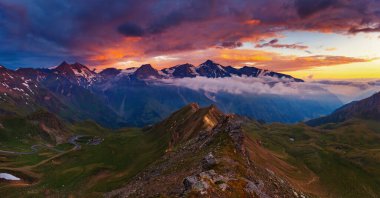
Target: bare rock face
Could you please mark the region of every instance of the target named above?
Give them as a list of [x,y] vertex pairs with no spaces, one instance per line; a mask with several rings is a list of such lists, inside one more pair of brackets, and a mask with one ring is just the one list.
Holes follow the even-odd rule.
[[203,195],[208,193],[208,191],[214,191],[216,190],[214,186],[217,186],[218,190],[224,191],[229,187],[227,183],[231,179],[227,177],[219,174],[218,174],[213,170],[209,170],[200,173],[196,175],[186,177],[183,182],[185,189],[185,193],[190,192],[194,192],[199,193]]
[[245,189],[246,191],[247,192],[252,194],[254,193],[260,197],[261,198],[270,198],[270,196],[269,196],[264,192],[263,191],[264,187],[264,183],[261,181],[255,182],[257,183],[247,180],[247,184]]
[[199,179],[198,177],[194,176],[190,176],[186,178],[183,183],[184,183],[185,187],[186,190],[191,191],[200,192],[201,194],[205,194],[207,193],[207,189],[211,186],[206,182],[204,181]]
[[204,170],[208,170],[215,166],[217,164],[217,160],[216,159],[213,155],[214,154],[210,153],[208,155],[203,158],[202,163],[202,167]]
[[199,182],[198,178],[195,176],[189,176],[185,178],[183,182],[185,189],[185,190],[189,190],[193,188],[197,182]]

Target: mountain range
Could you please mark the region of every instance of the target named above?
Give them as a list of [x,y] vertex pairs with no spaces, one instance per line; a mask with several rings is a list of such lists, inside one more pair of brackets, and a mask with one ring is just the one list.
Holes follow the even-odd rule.
[[345,105],[339,108],[329,115],[323,117],[310,120],[305,123],[311,126],[317,126],[329,123],[337,123],[352,119],[369,119],[373,120],[380,121],[380,91],[370,97],[359,101],[355,101]]
[[185,64],[158,70],[147,64],[137,68],[120,69],[112,68],[105,69],[98,73],[79,63],[69,64],[64,62],[55,67],[47,69],[22,68],[15,70],[11,70],[1,66],[0,73],[2,80],[0,87],[0,114],[20,114],[29,113],[41,108],[46,109],[57,114],[64,119],[71,122],[90,119],[95,121],[103,126],[115,128],[126,126],[143,126],[157,122],[163,119],[179,108],[191,102],[196,102],[203,106],[214,104],[220,107],[223,112],[239,114],[267,122],[283,122],[292,123],[318,117],[329,113],[342,104],[334,95],[325,90],[320,100],[305,93],[302,97],[294,97],[290,95],[262,94],[236,94],[222,91],[216,92],[210,92],[202,90],[195,90],[185,86],[181,86],[165,83],[165,80],[190,79],[197,81],[203,78],[208,79],[233,78],[269,78],[274,79],[266,86],[274,86],[278,83],[303,83],[303,80],[287,75],[271,71],[245,66],[241,68],[237,68],[230,66],[223,66],[212,61],[208,60],[196,67],[190,64]]

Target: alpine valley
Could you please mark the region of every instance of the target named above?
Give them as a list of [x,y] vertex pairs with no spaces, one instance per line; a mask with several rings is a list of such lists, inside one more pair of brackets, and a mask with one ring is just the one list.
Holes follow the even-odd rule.
[[[21,68],[14,71],[4,67],[0,67],[0,75],[2,79],[0,86],[0,113],[8,115],[24,115],[42,108],[56,114],[65,120],[70,122],[90,119],[104,127],[115,128],[129,126],[135,126],[140,127],[155,123],[162,120],[176,110],[194,101],[202,106],[216,104],[224,113],[234,113],[265,122],[276,122],[293,123],[319,117],[327,114],[342,105],[341,101],[334,95],[325,90],[319,90],[315,94],[305,92],[299,97],[294,97],[294,94],[261,93],[259,92],[235,93],[223,90],[213,92],[206,89],[193,89],[189,87],[175,84],[176,80],[185,80],[190,79],[207,88],[207,82],[203,83],[203,79],[264,79],[263,86],[267,87],[286,86],[293,83],[303,84],[303,80],[288,75],[246,66],[238,68],[218,64],[208,60],[196,67],[189,64],[180,65],[156,71],[149,63],[138,68],[130,68],[122,70],[113,68],[105,69],[98,73],[79,63],[70,64],[63,62],[59,66],[48,69]],[[249,80],[242,83],[251,89],[260,88],[262,84],[253,84]]]
[[364,100],[348,103],[334,111],[341,103],[333,94],[323,89],[324,99],[306,95],[300,98],[283,95],[254,93],[246,94],[227,92],[207,92],[172,83],[177,79],[201,81],[206,79],[265,79],[266,86],[273,87],[280,83],[285,85],[305,83],[303,81],[284,74],[248,67],[237,68],[223,66],[208,60],[197,67],[187,64],[175,66],[167,69],[157,70],[148,64],[137,68],[121,70],[110,68],[97,73],[80,63],[69,64],[65,62],[51,69],[33,69],[23,68],[14,71],[1,66],[0,166],[0,192],[3,197],[263,197],[380,197],[380,158],[378,154],[380,149],[380,92]]
[[0,0],[0,198],[380,198],[380,0],[125,0]]

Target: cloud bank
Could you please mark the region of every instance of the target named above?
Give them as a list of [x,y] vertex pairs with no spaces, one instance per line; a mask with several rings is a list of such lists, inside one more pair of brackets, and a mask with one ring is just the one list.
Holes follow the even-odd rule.
[[374,94],[375,93],[380,92],[380,80],[360,81],[361,80],[351,81],[338,81],[324,80],[322,81],[314,81],[310,82],[325,89],[333,93],[344,103],[348,103],[352,101],[360,100],[368,97]]
[[215,94],[218,93],[243,94],[264,94],[299,97],[302,98],[314,98],[322,97],[333,94],[339,98],[344,104],[355,100],[359,100],[368,97],[373,94],[380,91],[380,81],[372,81],[362,82],[358,81],[354,82],[346,81],[314,81],[301,83],[295,82],[285,79],[279,79],[271,77],[261,77],[257,78],[247,77],[236,77],[224,78],[207,78],[203,77],[174,79],[166,79],[160,80],[160,84],[162,83],[168,85],[183,87],[202,92]]

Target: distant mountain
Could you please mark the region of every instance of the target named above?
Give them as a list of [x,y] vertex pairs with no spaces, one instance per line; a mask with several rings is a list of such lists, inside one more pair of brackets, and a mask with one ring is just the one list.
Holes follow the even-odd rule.
[[137,69],[136,70],[136,71],[131,74],[138,79],[158,78],[162,78],[162,75],[155,69],[149,64],[145,64],[143,65]]
[[0,113],[5,114],[15,114],[24,115],[35,111],[41,108],[44,108],[52,112],[69,121],[75,121],[79,120],[92,119],[105,126],[110,127],[119,127],[123,121],[106,103],[102,97],[94,93],[90,88],[93,84],[99,80],[97,74],[90,70],[86,66],[79,64],[68,64],[64,62],[57,67],[50,69],[35,69],[27,68],[19,69],[15,71],[4,68],[0,70],[0,74],[3,78],[0,84]]
[[[188,63],[167,68],[160,70],[161,71],[155,70],[151,67],[149,69],[150,76],[158,78],[193,78],[199,76],[209,78],[226,78],[234,76],[238,76],[255,77],[266,76],[283,79],[288,79],[297,82],[303,82],[303,80],[292,77],[292,76],[267,70],[265,70],[254,67],[245,66],[241,68],[237,68],[230,66],[224,66],[214,62],[212,60],[208,60],[196,67]],[[144,66],[144,70],[148,70],[147,66]],[[147,73],[148,71],[144,72]]]
[[102,78],[108,79],[112,78],[121,73],[122,70],[120,69],[112,68],[108,68],[103,70],[99,73],[99,76]]
[[216,78],[231,77],[231,74],[226,71],[222,65],[212,62],[214,61],[208,60],[207,61],[199,65],[196,69],[197,73],[201,76],[207,77],[210,78]]
[[92,71],[87,67],[86,66],[79,63],[69,64],[64,61],[65,62],[61,63],[58,67],[52,69],[53,73],[64,76],[72,82],[82,86],[88,86],[92,84],[95,80],[98,74],[93,71]]
[[[215,93],[209,93],[206,91],[193,90],[185,87],[175,86],[162,83],[160,79],[193,78],[197,77],[212,78],[228,78],[234,76],[245,76],[253,78],[264,76],[270,76],[274,78],[284,78],[294,82],[302,82],[302,80],[294,78],[290,76],[246,66],[239,69],[229,66],[226,67],[209,60],[196,67],[190,64],[184,64],[160,70],[155,69],[149,65],[138,68],[123,70],[117,74],[107,83],[100,83],[93,88],[98,91],[100,95],[104,95],[109,105],[120,115],[126,119],[127,123],[132,123],[137,126],[142,126],[160,121],[177,109],[191,102],[196,102],[203,106],[214,104],[220,107],[222,111],[237,113],[253,118],[267,121],[268,122],[297,122],[327,114],[342,104],[336,97],[326,91],[320,98],[311,97],[306,95],[302,97],[282,96],[267,94],[242,94],[240,95],[221,92]],[[269,85],[273,86],[276,82]]]
[[[206,91],[194,90],[165,83],[161,80],[191,78],[199,77],[208,78],[228,78],[236,76],[244,76],[248,78],[267,76],[290,82],[302,82],[302,80],[288,75],[246,66],[241,68],[235,68],[231,66],[224,66],[208,60],[196,67],[190,64],[184,64],[160,70],[153,68],[149,63],[137,68],[120,69],[109,68],[97,73],[81,63],[70,64],[64,61],[58,66],[46,69],[21,68],[14,71],[1,66],[0,74],[3,78],[0,88],[0,114],[19,114],[30,113],[40,108],[44,108],[71,122],[81,120],[91,119],[106,127],[137,126],[142,126],[158,122],[166,117],[179,108],[191,102],[196,102],[203,106],[214,104],[220,106],[222,111],[241,114],[245,116],[270,122],[297,122],[327,114],[341,104],[339,100],[327,91],[321,100],[306,95],[301,98],[280,96],[265,94],[250,94],[240,95],[225,93],[210,93]],[[268,86],[272,86],[277,82],[274,82]]]
[[[111,78],[118,77],[127,76],[133,79],[137,79],[142,80],[152,78],[160,79],[161,78],[193,78],[199,76],[210,78],[222,78],[236,76],[258,77],[263,76],[268,76],[278,78],[284,78],[299,82],[304,82],[300,79],[298,79],[291,76],[266,70],[258,69],[259,68],[245,66],[241,68],[235,68],[231,66],[223,66],[210,60],[208,60],[196,67],[190,64],[183,64],[160,70],[155,69],[149,64],[145,64],[138,68],[128,68],[124,70],[113,68],[108,68],[98,73],[90,69],[86,66],[80,63],[69,64],[64,61],[58,66],[47,69],[43,69],[21,68],[15,71],[17,73],[25,77],[32,78],[36,80],[42,80],[48,77],[54,76],[58,80],[63,78],[70,81],[70,82],[83,87],[87,87],[104,83],[106,81],[115,80]],[[2,66],[0,70],[7,71],[11,71]]]
[[336,123],[345,121],[350,119],[357,118],[365,119],[374,120],[380,121],[380,92],[375,94],[368,98],[358,101],[352,102],[348,104],[343,106],[335,111],[331,114],[327,116],[311,120],[306,123],[311,126],[315,126],[324,124],[329,123]]
[[295,78],[289,75],[279,73],[267,70],[259,69],[255,67],[244,66],[244,67],[238,69],[231,66],[223,66],[210,60],[207,60],[207,61],[201,64],[196,68],[196,72],[197,72],[199,76],[202,76],[210,78],[221,78],[235,76],[242,76],[253,77],[268,76],[278,78],[288,79],[292,80],[296,82],[303,82],[303,80]]
[[178,65],[170,68],[164,69],[161,71],[165,74],[170,77],[179,78],[193,78],[199,75],[196,70],[196,68],[192,65],[187,63],[187,64]]

